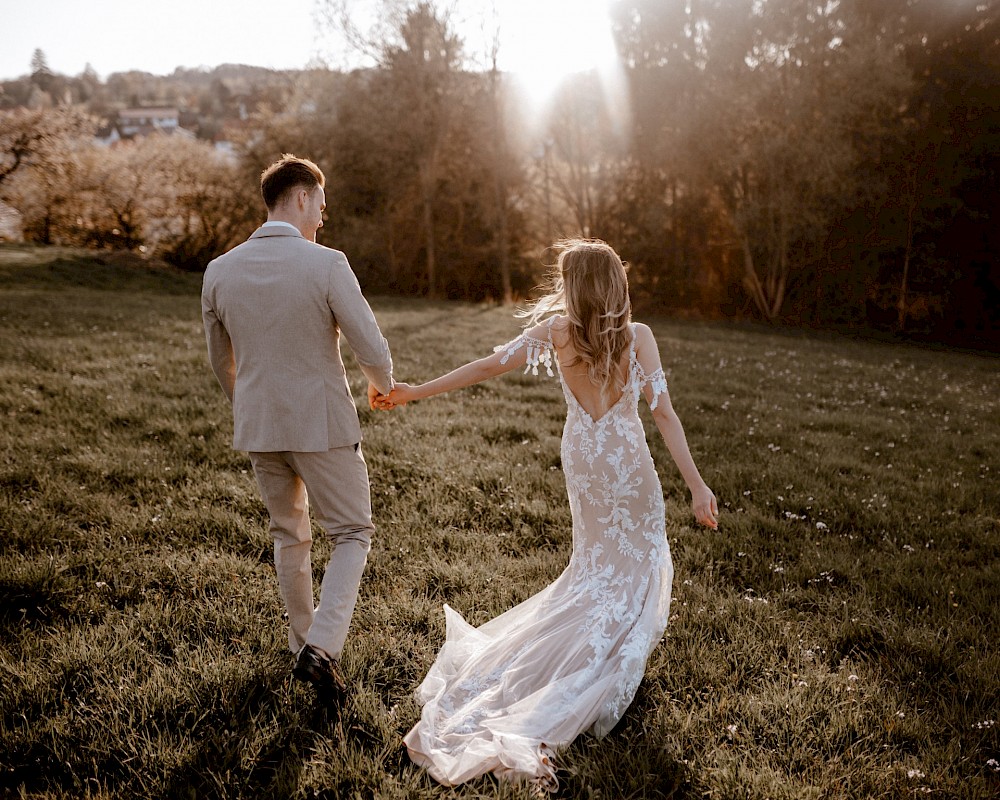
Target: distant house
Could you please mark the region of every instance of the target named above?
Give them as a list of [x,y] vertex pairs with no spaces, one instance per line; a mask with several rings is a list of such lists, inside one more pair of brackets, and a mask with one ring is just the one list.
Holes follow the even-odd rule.
[[233,161],[237,159],[236,141],[247,138],[247,124],[242,117],[240,120],[225,120],[212,138],[216,151],[227,159]]
[[139,135],[147,135],[155,131],[171,133],[179,128],[179,113],[177,108],[130,108],[118,111],[118,128],[122,138],[129,138]]
[[23,222],[22,215],[16,209],[5,203],[0,200],[0,242],[19,242],[23,241]]
[[122,138],[116,123],[102,125],[95,134],[95,140],[97,144],[104,146],[111,146],[122,140]]
[[139,138],[155,133],[180,136],[184,138],[194,139],[196,134],[180,125],[180,114],[176,108],[151,107],[149,108],[129,108],[118,111],[117,117],[97,131],[94,139],[99,145],[112,146],[123,140]]

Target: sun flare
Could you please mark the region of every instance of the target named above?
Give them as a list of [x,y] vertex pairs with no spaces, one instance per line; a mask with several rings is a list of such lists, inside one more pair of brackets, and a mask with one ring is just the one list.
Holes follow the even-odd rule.
[[593,70],[603,74],[613,71],[617,63],[617,55],[612,34],[608,0],[578,0],[572,3],[561,0],[507,0],[498,7],[501,35],[499,59],[501,67],[517,77],[531,100],[538,106],[544,106],[567,77],[577,73]]

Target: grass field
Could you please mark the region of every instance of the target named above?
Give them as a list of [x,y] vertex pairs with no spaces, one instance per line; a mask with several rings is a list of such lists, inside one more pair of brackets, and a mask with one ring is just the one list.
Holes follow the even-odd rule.
[[[98,260],[72,251],[0,248],[0,707],[0,796],[41,798],[530,797],[529,790],[484,779],[454,790],[442,789],[408,761],[400,738],[418,717],[412,694],[443,638],[443,601],[480,624],[556,578],[569,558],[570,518],[558,456],[564,404],[555,380],[517,375],[390,413],[361,412],[378,530],[344,660],[353,698],[338,726],[314,718],[308,690],[292,681],[264,511],[245,455],[230,450],[231,413],[206,363],[198,304],[199,277]],[[671,623],[627,716],[604,741],[583,737],[562,755],[560,798],[992,798],[1000,795],[1000,558],[1000,359],[987,356],[650,318],[696,461],[724,507],[718,532],[694,528],[682,484],[660,440],[650,438],[667,496],[668,532],[676,570]],[[423,380],[515,336],[518,327],[507,309],[375,298],[372,303],[393,350],[400,379]],[[363,376],[349,363],[356,398],[363,397]],[[317,530],[318,567],[328,551]]]

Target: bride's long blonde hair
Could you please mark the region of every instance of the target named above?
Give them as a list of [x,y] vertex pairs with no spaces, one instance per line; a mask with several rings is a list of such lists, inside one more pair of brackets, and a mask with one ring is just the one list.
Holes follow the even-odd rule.
[[587,366],[588,375],[606,397],[623,388],[624,379],[618,368],[630,344],[631,305],[625,264],[611,246],[601,240],[591,239],[568,239],[555,243],[558,256],[543,287],[545,293],[517,315],[528,319],[528,327],[535,325],[552,313],[564,312],[570,321],[567,330],[569,340],[578,356],[569,366],[582,362]]

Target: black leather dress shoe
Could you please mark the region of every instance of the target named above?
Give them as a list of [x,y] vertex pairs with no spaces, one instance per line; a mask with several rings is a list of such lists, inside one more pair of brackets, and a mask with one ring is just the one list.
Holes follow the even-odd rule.
[[347,687],[337,661],[329,658],[307,643],[300,651],[292,670],[293,676],[299,680],[311,683],[321,695],[327,698],[334,696],[341,696],[346,693]]

